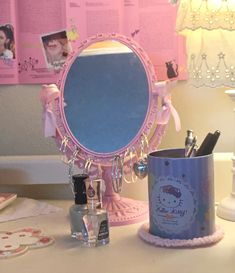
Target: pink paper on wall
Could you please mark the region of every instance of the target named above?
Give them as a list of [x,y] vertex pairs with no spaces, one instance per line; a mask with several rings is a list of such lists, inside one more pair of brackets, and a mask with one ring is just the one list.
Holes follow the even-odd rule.
[[[1,9],[0,18],[0,34],[1,38],[0,47],[0,84],[6,84],[10,83],[15,84],[19,82],[17,68],[17,63],[18,51],[15,44],[17,29],[16,14],[15,1],[9,0],[10,1],[0,0],[0,11]],[[4,47],[6,40],[6,31],[12,36],[11,50],[4,50],[4,53],[1,48]]]
[[164,80],[168,78],[186,79],[186,61],[184,43],[183,38],[176,35],[174,31],[177,7],[170,4],[164,0],[126,0],[122,1],[118,0],[92,0],[88,1],[72,0],[43,0],[39,1],[23,0],[19,1],[15,0],[0,0],[0,10],[6,11],[0,15],[0,27],[10,25],[13,30],[13,42],[8,46],[8,50],[14,52],[14,56],[2,56],[0,51],[0,84],[33,83],[53,83],[57,81],[59,70],[66,60],[68,55],[72,49],[76,49],[79,43],[91,36],[100,33],[108,33],[113,32],[123,34],[137,41],[147,53],[154,65],[158,80]]

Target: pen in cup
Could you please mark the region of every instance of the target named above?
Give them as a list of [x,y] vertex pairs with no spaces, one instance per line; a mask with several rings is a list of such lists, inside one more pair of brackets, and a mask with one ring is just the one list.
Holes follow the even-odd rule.
[[187,130],[187,134],[185,140],[185,157],[186,157],[191,146],[193,142],[193,137],[194,139],[193,134],[193,130]]
[[202,156],[207,155],[212,153],[215,146],[217,142],[220,135],[220,131],[218,130],[216,130],[213,134],[209,132],[203,141],[196,153],[196,156]]
[[197,146],[197,138],[196,136],[194,137],[193,138],[191,145],[185,154],[185,157],[190,157],[194,156],[194,153]]

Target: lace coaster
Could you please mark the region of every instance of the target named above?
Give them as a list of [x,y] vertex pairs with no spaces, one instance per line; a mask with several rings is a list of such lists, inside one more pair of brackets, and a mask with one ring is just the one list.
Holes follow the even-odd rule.
[[145,223],[139,228],[138,233],[139,237],[146,242],[153,245],[161,247],[176,248],[184,247],[188,247],[190,248],[195,247],[208,246],[216,243],[222,239],[224,235],[224,233],[220,227],[218,226],[216,227],[216,231],[211,235],[208,236],[191,239],[168,239],[153,235],[149,233],[149,223]]
[[62,209],[52,205],[46,202],[27,198],[17,198],[11,205],[3,209],[0,214],[0,223],[28,217],[31,217],[40,215],[44,215],[61,211]]
[[51,245],[54,241],[54,239],[50,236],[43,235],[41,230],[29,227],[12,232],[0,232],[0,259],[13,257],[21,255],[28,251],[30,249],[40,248],[45,247]]

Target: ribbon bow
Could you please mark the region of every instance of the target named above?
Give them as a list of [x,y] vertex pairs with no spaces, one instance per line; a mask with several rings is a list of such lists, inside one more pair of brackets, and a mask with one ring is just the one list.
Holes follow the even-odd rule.
[[40,99],[43,106],[43,114],[44,132],[44,136],[47,137],[52,137],[56,136],[56,120],[52,107],[53,107],[52,104],[53,101],[60,96],[60,92],[58,88],[55,84],[52,84],[48,85],[43,85],[40,94]]
[[167,124],[169,121],[171,115],[173,116],[175,124],[175,128],[177,132],[180,131],[181,127],[180,117],[179,117],[178,113],[172,104],[171,99],[171,94],[168,87],[170,87],[175,84],[175,80],[174,82],[164,81],[165,82],[160,82],[155,84],[156,88],[156,92],[162,99],[162,107],[158,113],[157,114],[157,120],[158,124]]

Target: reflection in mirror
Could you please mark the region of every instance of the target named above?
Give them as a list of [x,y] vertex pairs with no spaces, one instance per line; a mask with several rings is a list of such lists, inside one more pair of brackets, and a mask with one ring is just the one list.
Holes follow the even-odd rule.
[[[144,155],[156,148],[159,143],[164,132],[166,124],[158,124],[156,120],[160,96],[156,92],[156,78],[154,68],[144,50],[132,39],[119,34],[111,33],[102,33],[89,38],[78,45],[77,51],[70,55],[61,73],[61,77],[58,82],[59,96],[54,105],[57,125],[56,140],[59,144],[66,142],[62,146],[70,164],[75,165],[82,171],[88,173],[90,177],[103,179],[105,183],[105,191],[103,197],[103,207],[108,210],[110,225],[122,225],[141,221],[148,217],[148,207],[146,203],[128,198],[119,195],[122,189],[123,182],[134,183],[138,177],[145,177],[143,167],[146,163]],[[141,144],[144,138],[144,146]],[[73,171],[69,175],[70,179]]]
[[140,130],[143,125],[148,111],[149,97],[149,91],[148,80],[144,66],[137,55],[130,48],[118,41],[110,40],[108,41],[95,43],[88,47],[75,59],[68,72],[64,86],[65,117],[70,130],[79,143],[88,150],[99,153],[112,153],[126,146],[133,140]]

